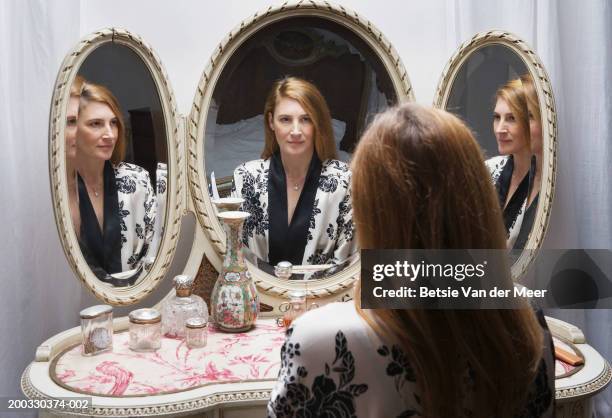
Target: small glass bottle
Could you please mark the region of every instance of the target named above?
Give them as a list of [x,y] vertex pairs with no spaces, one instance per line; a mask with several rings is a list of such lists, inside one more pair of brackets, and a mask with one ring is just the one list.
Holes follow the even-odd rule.
[[164,336],[171,338],[185,338],[185,321],[190,318],[195,317],[203,317],[208,323],[208,309],[206,304],[201,297],[192,294],[193,283],[194,281],[193,277],[186,275],[177,275],[174,279],[175,294],[165,301],[162,307],[162,331]]
[[129,314],[129,346],[132,351],[143,352],[155,351],[161,347],[161,314],[155,309],[144,308],[133,311]]
[[188,348],[200,348],[206,346],[207,342],[207,320],[202,317],[194,317],[187,319],[185,324],[186,332],[186,341]]
[[307,311],[320,307],[315,302],[308,305],[306,292],[299,290],[294,290],[289,292],[289,301],[282,302],[279,306],[279,310],[284,314],[282,319],[277,320],[277,324],[289,327],[293,321]]
[[108,305],[96,305],[85,309],[80,312],[82,336],[82,354],[85,356],[91,356],[103,352],[108,351],[112,349],[113,330],[112,321],[112,307]]

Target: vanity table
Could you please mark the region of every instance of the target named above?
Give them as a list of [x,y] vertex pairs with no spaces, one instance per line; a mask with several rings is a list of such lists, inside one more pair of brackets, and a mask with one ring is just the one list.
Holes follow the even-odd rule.
[[[368,119],[393,103],[415,100],[406,69],[392,45],[369,20],[343,7],[320,1],[300,1],[271,7],[244,20],[226,36],[212,54],[198,84],[190,114],[180,116],[166,72],[150,44],[126,29],[106,28],[86,36],[70,51],[59,69],[51,106],[49,150],[51,189],[58,232],[67,260],[79,281],[101,301],[116,306],[137,304],[165,279],[176,250],[182,218],[190,212],[197,218],[191,253],[182,273],[195,276],[204,262],[220,272],[226,252],[226,236],[208,192],[211,180],[232,176],[223,170],[259,156],[261,144],[243,140],[262,121],[251,114],[263,98],[228,94],[238,85],[241,66],[263,56],[272,61],[260,64],[273,75],[280,69],[295,68],[295,73],[317,81],[317,63],[325,63],[324,68],[345,68],[346,62],[359,62],[358,80],[344,79],[348,91],[361,92],[354,97],[329,98],[330,108],[340,151],[350,152]],[[24,371],[21,381],[22,392],[31,399],[92,397],[90,410],[40,410],[40,416],[162,416],[246,417],[265,416],[265,408],[278,373],[284,329],[275,325],[282,304],[293,292],[302,292],[318,305],[351,299],[360,261],[354,256],[341,271],[311,281],[285,280],[249,265],[261,304],[270,308],[258,318],[256,328],[247,333],[229,334],[211,333],[206,348],[187,350],[182,341],[165,339],[158,353],[136,355],[126,350],[127,317],[114,319],[115,345],[113,352],[83,359],[78,352],[81,333],[79,326],[53,336],[38,347],[34,361]],[[146,133],[132,123],[132,142],[148,136],[150,148],[134,147],[130,162],[149,169],[156,195],[157,213],[153,254],[146,254],[146,269],[131,287],[112,287],[97,279],[81,251],[71,219],[66,171],[66,125],[70,88],[78,74],[113,91],[127,114],[146,116]],[[505,31],[490,31],[476,35],[459,48],[443,72],[433,105],[459,114],[477,132],[480,125],[490,131],[490,108],[473,108],[493,93],[469,76],[498,68],[504,79],[493,80],[490,85],[504,84],[507,77],[528,73],[533,77],[542,115],[543,167],[538,207],[523,252],[511,269],[516,280],[527,270],[544,238],[554,195],[556,168],[556,115],[551,85],[539,57],[522,41]],[[576,369],[557,363],[557,417],[589,417],[593,395],[607,387],[612,377],[608,362],[586,343],[580,331],[568,324],[549,318],[552,333],[585,361],[585,365]],[[99,69],[104,67],[122,75],[120,82]],[[206,287],[211,288],[215,273],[206,276]],[[128,96],[119,94],[126,84],[130,87]],[[341,106],[350,102],[353,112]],[[320,80],[323,89],[330,80]],[[137,97],[146,103],[132,103]],[[476,136],[486,138],[486,131]]]
[[127,347],[126,323],[122,320],[115,321],[114,351],[91,357],[81,357],[80,352],[80,327],[68,330],[46,341],[37,349],[37,359],[27,367],[22,377],[21,386],[25,395],[32,399],[53,399],[84,396],[91,397],[91,409],[70,411],[63,409],[41,411],[39,417],[59,417],[68,415],[93,416],[154,416],[175,417],[179,416],[238,417],[265,416],[265,409],[280,366],[280,349],[284,340],[284,328],[278,326],[274,319],[261,319],[249,333],[230,334],[210,331],[207,346],[200,349],[187,349],[183,340],[163,338],[161,349],[154,353],[133,353]]
[[[171,417],[186,416],[217,417],[266,417],[266,406],[280,367],[280,349],[284,340],[284,328],[278,326],[273,319],[259,319],[255,329],[247,333],[234,334],[210,333],[207,348],[188,350],[181,340],[164,339],[159,353],[134,354],[129,352],[125,334],[126,320],[115,321],[115,352],[92,357],[80,357],[80,328],[73,328],[46,341],[37,349],[36,358],[24,371],[21,381],[22,392],[30,399],[53,399],[91,395],[92,407],[85,411],[49,410],[41,411],[39,417],[84,416],[156,416]],[[555,337],[555,343],[582,356],[586,364],[575,368],[558,360],[556,364],[556,417],[561,418],[584,418],[592,416],[594,395],[603,390],[612,380],[612,371],[608,362],[586,343],[579,329],[559,320],[546,318]]]

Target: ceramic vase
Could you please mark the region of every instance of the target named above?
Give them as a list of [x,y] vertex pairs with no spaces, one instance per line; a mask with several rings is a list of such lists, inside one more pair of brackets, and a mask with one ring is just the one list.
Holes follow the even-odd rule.
[[212,321],[217,329],[226,332],[243,332],[251,329],[254,325],[259,312],[259,301],[257,291],[243,257],[241,236],[243,222],[250,216],[247,212],[233,211],[218,213],[219,220],[223,223],[227,236],[226,252],[222,269],[215,284],[211,297],[211,309]]

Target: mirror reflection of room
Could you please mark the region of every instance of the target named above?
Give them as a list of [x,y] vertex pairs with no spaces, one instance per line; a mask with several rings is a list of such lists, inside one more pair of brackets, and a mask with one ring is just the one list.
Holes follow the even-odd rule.
[[[213,198],[227,196],[234,187],[233,182],[243,180],[233,172],[245,162],[274,157],[267,150],[269,121],[265,113],[266,101],[276,82],[287,77],[295,77],[313,84],[325,100],[329,121],[330,152],[318,157],[323,165],[320,180],[328,179],[330,166],[325,164],[325,159],[333,159],[339,171],[348,162],[361,134],[374,115],[396,102],[397,98],[391,79],[378,55],[361,38],[337,23],[316,17],[289,18],[267,26],[242,44],[226,63],[215,86],[208,111],[205,133],[205,167]],[[265,200],[269,194],[261,195],[257,210],[247,202],[244,207],[251,215],[244,227],[244,243],[254,253],[263,269],[270,271],[278,261],[290,261],[295,265],[340,265],[357,249],[347,241],[349,232],[345,214],[350,214],[350,203],[339,210],[345,181],[351,180],[348,172],[320,186],[324,189],[333,189],[333,204],[316,192],[316,205],[309,209],[312,192],[308,187],[302,187],[310,166],[303,167],[296,172],[292,167],[282,167],[290,182],[298,185],[298,190],[287,187],[284,196],[268,204]],[[279,241],[277,236],[294,236],[290,241]],[[260,178],[256,192],[264,189]],[[271,214],[281,213],[286,222]]]
[[[165,209],[167,170],[166,136],[161,105],[155,84],[142,60],[127,47],[108,43],[95,50],[85,61],[71,87],[65,130],[68,197],[72,222],[82,254],[95,276],[103,282],[119,287],[133,285],[154,262],[162,232]],[[118,74],[108,63],[124,66],[125,74]]]
[[245,199],[241,209],[251,214],[243,228],[243,242],[256,256],[272,265],[285,261],[298,265],[307,264],[340,264],[356,251],[352,220],[352,210],[350,198],[350,171],[347,164],[337,159],[337,152],[334,140],[330,112],[325,99],[314,84],[296,77],[286,77],[273,84],[264,107],[265,141],[260,159],[247,162],[237,167],[234,173],[235,196]]

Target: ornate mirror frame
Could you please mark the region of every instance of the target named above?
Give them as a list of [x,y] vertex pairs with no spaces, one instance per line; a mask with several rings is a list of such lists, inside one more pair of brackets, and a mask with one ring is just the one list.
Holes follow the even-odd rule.
[[515,53],[520,57],[533,79],[537,93],[541,112],[543,149],[542,175],[540,193],[544,198],[539,200],[534,222],[524,249],[511,268],[512,276],[515,281],[523,276],[536,256],[547,231],[554,194],[556,174],[557,128],[555,104],[551,85],[547,73],[539,58],[529,45],[516,36],[508,32],[499,30],[493,30],[477,34],[462,44],[448,62],[439,81],[434,100],[434,107],[445,109],[456,76],[463,64],[476,51],[484,47],[492,45],[503,45]]
[[[191,112],[187,124],[187,140],[189,145],[188,166],[188,178],[196,216],[209,242],[205,249],[206,256],[217,270],[221,269],[223,256],[225,252],[225,233],[215,214],[212,202],[208,195],[208,184],[205,167],[204,148],[207,113],[215,86],[227,62],[243,43],[261,29],[271,24],[288,18],[301,17],[318,17],[338,24],[348,29],[365,42],[377,55],[391,79],[399,101],[414,101],[412,89],[407,73],[397,53],[391,44],[373,24],[358,14],[341,6],[319,1],[299,1],[270,7],[246,19],[233,29],[217,47],[200,79]],[[358,260],[340,272],[325,279],[310,282],[281,280],[255,268],[250,269],[259,290],[273,295],[282,296],[292,290],[304,290],[314,297],[331,296],[351,287],[360,269]]]
[[[57,77],[53,93],[50,116],[49,163],[52,199],[57,228],[64,252],[72,269],[81,282],[101,300],[112,305],[127,305],[134,304],[154,290],[164,276],[174,256],[179,233],[182,210],[185,204],[184,193],[184,178],[183,157],[179,154],[181,138],[178,131],[178,123],[175,99],[170,87],[166,73],[159,59],[150,47],[138,36],[126,30],[114,28],[106,28],[93,33],[82,39],[77,45],[64,59]],[[115,288],[98,280],[89,267],[81,252],[71,219],[68,200],[68,191],[66,175],[65,146],[64,131],[70,88],[84,60],[97,48],[108,43],[114,43],[128,47],[140,57],[148,69],[156,85],[163,111],[166,130],[169,172],[164,231],[155,261],[147,273],[135,285],[123,288]]]

